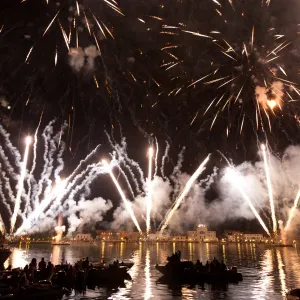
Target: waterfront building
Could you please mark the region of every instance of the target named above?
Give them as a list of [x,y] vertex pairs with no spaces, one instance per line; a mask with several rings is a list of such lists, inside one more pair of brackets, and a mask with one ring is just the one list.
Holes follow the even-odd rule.
[[74,240],[77,241],[87,241],[85,242],[93,241],[92,235],[89,233],[85,234],[81,233],[77,233],[79,234],[76,234]]
[[199,224],[197,228],[197,241],[200,242],[209,242],[218,241],[218,238],[216,236],[216,231],[209,231],[207,225],[201,224]]
[[161,236],[160,232],[156,232],[154,233],[149,233],[147,239],[148,241],[152,241],[153,242],[155,241],[160,242],[158,241],[162,242],[171,241],[172,239],[172,237],[167,233],[163,233]]
[[224,234],[227,241],[230,242],[242,242],[244,239],[244,233],[243,233],[239,231],[237,231],[225,230]]
[[158,236],[159,241],[164,242],[170,241],[171,239],[171,237],[169,233],[164,233],[161,235],[160,236],[159,232],[156,233]]
[[147,239],[149,241],[153,242],[158,241],[159,237],[160,236],[155,233],[149,233]]
[[188,240],[186,236],[173,236],[172,239],[172,241],[177,242],[186,242]]
[[192,231],[187,231],[187,241],[194,242],[214,242],[218,241],[218,239],[216,235],[216,231],[209,231],[207,225],[201,224],[199,224],[196,230]]
[[122,232],[120,233],[121,237],[121,241],[122,240],[129,242],[135,242],[139,241],[140,237],[140,236],[139,232]]
[[266,240],[263,235],[263,234],[247,233],[245,233],[244,236],[244,241],[247,242],[265,242]]
[[225,237],[227,242],[232,242],[236,243],[243,242],[265,242],[268,240],[262,235],[264,234],[254,233],[245,233],[238,231],[229,230],[225,230],[224,233],[224,237]]
[[187,237],[188,241],[195,242],[197,241],[197,231],[187,231]]
[[120,241],[135,242],[139,241],[140,237],[140,234],[137,232],[125,232],[127,231],[119,232],[115,232],[100,230],[96,230],[97,238],[98,240],[107,241]]
[[201,224],[199,224],[196,230],[192,231],[187,231],[187,239],[185,240],[192,242],[214,242],[218,241],[218,239],[216,235],[216,231],[209,231],[207,225]]
[[96,230],[96,233],[97,237],[95,237],[99,240],[104,240],[111,241],[120,239],[121,238],[117,236],[119,235],[113,232],[101,230]]

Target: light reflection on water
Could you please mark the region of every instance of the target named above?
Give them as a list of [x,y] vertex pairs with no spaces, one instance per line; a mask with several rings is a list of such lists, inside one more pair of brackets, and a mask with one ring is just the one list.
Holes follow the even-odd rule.
[[[73,263],[84,257],[89,257],[90,262],[108,261],[113,258],[126,259],[132,259],[135,263],[129,272],[133,281],[125,281],[126,286],[113,290],[102,288],[93,291],[88,290],[84,296],[85,299],[156,299],[205,299],[209,300],[220,299],[283,299],[286,290],[296,287],[300,287],[300,257],[297,248],[267,248],[263,245],[247,244],[226,244],[160,243],[147,244],[141,243],[112,243],[102,242],[94,245],[72,245],[66,246],[36,245],[15,247],[11,256],[5,265],[10,264],[14,267],[24,267],[34,256],[39,261],[43,256],[47,262],[50,258],[56,264],[65,261]],[[215,287],[207,285],[203,287],[195,286],[170,287],[156,283],[161,274],[155,269],[155,263],[165,263],[168,255],[177,250],[181,250],[183,259],[190,259],[194,261],[199,258],[203,263],[216,257],[220,260],[224,259],[229,266],[236,265],[244,277],[244,281],[236,285],[232,284],[221,287]],[[73,294],[67,299],[82,299],[82,294]]]
[[281,293],[283,296],[285,295],[287,291],[286,282],[286,277],[284,269],[284,265],[282,259],[281,253],[277,248],[276,253],[277,259],[279,272],[279,276],[281,285]]
[[151,298],[152,297],[151,286],[151,281],[150,264],[150,251],[148,248],[146,251],[145,274],[145,290],[144,299],[147,300]]

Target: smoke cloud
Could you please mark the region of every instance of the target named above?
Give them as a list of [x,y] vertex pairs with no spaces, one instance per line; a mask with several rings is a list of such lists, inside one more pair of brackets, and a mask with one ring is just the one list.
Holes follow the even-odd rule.
[[277,106],[281,108],[283,104],[283,101],[282,101],[284,93],[284,86],[282,82],[280,81],[276,81],[274,82],[273,82],[270,88],[263,87],[259,86],[256,86],[255,92],[258,103],[265,109],[273,109]]
[[[228,220],[235,220],[241,218],[251,220],[256,219],[249,206],[232,180],[229,171],[225,168],[220,170],[214,169],[213,173],[204,179],[200,179],[195,183],[179,208],[175,213],[169,224],[169,230],[180,233],[194,228],[200,223],[204,223],[213,226],[223,223]],[[285,151],[281,159],[269,153],[268,157],[277,219],[283,219],[285,224],[299,188],[300,178],[300,146],[290,146]],[[267,222],[270,217],[270,206],[263,159],[261,153],[259,152],[260,159],[254,163],[250,162],[245,162],[235,167],[237,173],[243,183],[242,187],[261,216]],[[175,169],[177,171],[173,173],[172,180],[166,180],[161,177],[157,176],[153,179],[153,190],[152,194],[153,208],[152,229],[157,229],[157,225],[161,222],[178,195],[176,190],[181,191],[191,176],[191,175],[181,172],[180,167],[182,159],[180,155],[179,164]],[[122,204],[114,212],[114,220],[111,226],[115,229],[122,228],[133,229],[129,215]],[[141,194],[136,197],[132,203],[133,210],[140,222],[144,222],[146,198],[146,195]],[[209,202],[206,196],[207,191],[212,188],[217,192],[217,197]],[[293,228],[300,224],[299,211],[297,211],[293,220]]]
[[100,57],[100,53],[94,45],[92,45],[82,49],[81,47],[75,48],[71,48],[69,54],[69,64],[74,71],[78,73],[79,72],[83,70],[87,72],[91,72],[94,70],[95,60],[99,55]]
[[[23,221],[15,234],[40,232],[52,230],[57,226],[66,226],[68,234],[81,230],[86,226],[95,226],[96,222],[103,221],[108,211],[114,209],[112,222],[109,227],[116,230],[120,229],[135,230],[134,225],[124,203],[120,200],[120,205],[114,207],[111,201],[98,196],[94,200],[90,198],[92,193],[91,184],[99,177],[108,173],[107,167],[98,162],[90,163],[100,147],[98,146],[82,160],[74,171],[66,179],[59,177],[64,168],[63,154],[65,146],[61,139],[65,125],[56,133],[54,129],[55,122],[51,121],[42,133],[44,145],[42,157],[44,164],[37,178],[33,172],[25,185],[22,200],[30,206],[19,213]],[[180,232],[195,228],[200,222],[212,226],[220,224],[228,220],[243,218],[253,220],[255,216],[239,190],[243,190],[266,223],[270,217],[270,205],[262,153],[258,152],[259,159],[255,162],[245,162],[235,167],[239,182],[239,186],[233,181],[232,174],[226,166],[222,169],[214,168],[206,178],[200,177],[194,184],[169,223],[168,230]],[[168,161],[169,143],[163,151],[159,151],[160,155],[155,154],[155,170],[157,174],[152,177],[152,203],[151,224],[152,230],[158,230],[161,223],[177,198],[192,175],[182,172],[183,155],[184,147],[179,154],[177,163],[168,175],[166,171]],[[287,220],[300,186],[300,146],[289,146],[280,158],[267,151],[267,155],[271,178],[277,219],[283,220],[283,228]],[[143,229],[145,222],[148,187],[145,174],[149,171],[144,172],[137,162],[130,158],[127,153],[127,146],[124,138],[120,144],[114,143],[109,139],[112,149],[110,168],[119,168],[119,175],[118,180],[122,180],[122,188],[127,196],[133,211]],[[0,133],[3,144],[0,148],[0,194],[3,206],[10,216],[14,203],[5,199],[14,199],[16,192],[16,182],[19,175],[21,156],[17,149],[10,142],[9,134],[0,125]],[[300,223],[300,212],[296,210],[295,216],[291,223],[291,229],[295,230]],[[56,219],[59,214],[64,218],[66,224],[57,224]],[[214,191],[214,199],[208,197],[209,191]],[[158,142],[154,151],[158,152]],[[4,224],[0,222],[0,228]],[[279,89],[283,86],[278,84]],[[38,159],[38,155],[33,158]]]

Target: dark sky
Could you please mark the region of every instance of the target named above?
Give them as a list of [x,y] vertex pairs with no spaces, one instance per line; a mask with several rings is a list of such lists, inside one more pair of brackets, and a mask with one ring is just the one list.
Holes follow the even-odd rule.
[[[269,8],[260,0],[233,0],[234,10],[227,0],[219,0],[221,7],[209,0],[155,1],[118,1],[125,17],[116,13],[100,0],[79,0],[93,26],[93,31],[99,39],[102,57],[95,58],[95,70],[88,72],[84,71],[76,72],[70,67],[68,53],[59,24],[68,32],[72,12],[69,7],[75,8],[75,1],[54,1],[28,0],[22,4],[19,0],[0,0],[0,24],[3,28],[0,37],[0,98],[6,100],[1,102],[0,115],[2,122],[12,134],[15,142],[20,144],[20,138],[29,133],[33,133],[43,112],[42,125],[46,124],[55,117],[61,122],[70,121],[72,134],[64,137],[70,150],[66,155],[67,167],[72,169],[84,155],[93,149],[99,143],[103,144],[103,152],[110,151],[104,131],[106,130],[119,141],[122,135],[127,137],[130,155],[138,161],[143,161],[146,147],[156,136],[162,145],[166,139],[172,146],[171,156],[175,160],[181,148],[186,147],[184,170],[190,173],[208,153],[213,153],[213,166],[223,167],[225,163],[216,150],[220,150],[236,163],[257,159],[257,144],[268,140],[273,151],[280,155],[287,145],[299,143],[299,126],[295,119],[299,109],[299,95],[293,93],[294,102],[288,102],[288,96],[284,94],[282,111],[270,112],[271,133],[268,127],[268,120],[263,116],[266,131],[256,130],[255,111],[255,85],[251,79],[253,74],[260,79],[268,72],[255,55],[251,57],[255,70],[241,75],[237,84],[245,84],[241,105],[238,101],[221,111],[217,107],[202,115],[213,99],[227,93],[227,99],[235,87],[229,84],[220,89],[218,84],[206,85],[201,83],[187,89],[190,83],[218,68],[219,76],[236,76],[240,65],[246,63],[238,57],[236,62],[222,54],[220,50],[211,40],[194,36],[174,29],[175,35],[161,34],[164,24],[178,27],[180,22],[186,25],[184,29],[210,35],[212,31],[220,31],[219,43],[224,45],[224,38],[238,51],[244,43],[249,46],[253,25],[255,29],[255,47],[262,56],[285,40],[292,43],[281,52],[277,64],[268,64],[266,68],[282,66],[287,72],[286,80],[298,83],[299,39],[297,34],[299,21],[297,1],[272,0]],[[83,25],[82,16],[79,31],[79,46],[84,48],[96,43]],[[179,65],[169,70],[160,66],[175,59],[160,49],[172,45],[180,46],[169,52],[178,57]],[[110,29],[115,38],[100,39],[101,35],[92,13]],[[59,9],[59,16],[43,38],[43,33]],[[278,42],[274,40],[274,34],[286,36]],[[33,45],[34,47],[29,60],[25,63],[26,56]],[[182,86],[182,90],[175,96],[173,90]],[[58,64],[54,64],[56,48],[58,52]],[[211,125],[218,111],[218,117],[211,131]],[[243,116],[244,120],[243,131],[239,133]],[[231,133],[227,137],[226,130],[229,124]],[[94,74],[98,80],[99,88],[95,85]],[[70,47],[75,47],[74,37]],[[162,21],[149,16],[161,17]],[[143,19],[146,23],[139,22],[138,18]],[[197,113],[197,118],[190,124]]]

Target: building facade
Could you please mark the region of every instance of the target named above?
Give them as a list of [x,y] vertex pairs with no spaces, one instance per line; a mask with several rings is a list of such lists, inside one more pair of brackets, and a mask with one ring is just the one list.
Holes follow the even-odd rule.
[[193,242],[197,242],[197,231],[188,231],[187,233],[187,237],[188,241]]
[[135,242],[139,241],[140,237],[140,234],[137,232],[114,232],[99,230],[96,231],[98,241],[99,240],[106,241],[120,241]]
[[104,240],[110,241],[117,240],[119,238],[117,234],[113,232],[100,230],[96,230],[97,238],[99,240],[101,240],[106,241]]
[[264,238],[263,234],[254,234],[250,233],[246,234],[245,232],[244,237],[244,241],[247,242],[265,242],[266,239]]
[[186,236],[173,236],[172,239],[174,242],[186,242],[188,240]]
[[244,234],[242,232],[238,231],[225,230],[224,234],[227,241],[230,242],[242,242],[244,239]]
[[140,236],[139,232],[123,232],[119,235],[121,235],[121,240],[123,240],[129,242],[135,242],[139,241],[140,237]]
[[77,241],[84,241],[88,242],[93,241],[92,235],[89,233],[85,234],[81,233],[79,233],[75,235],[74,240]]
[[149,233],[147,239],[147,241],[153,242],[157,241],[155,242],[164,242],[171,241],[172,239],[172,237],[167,233],[160,234],[160,232],[155,232],[157,233]]
[[216,231],[209,231],[207,225],[201,224],[197,227],[196,231],[188,231],[187,235],[188,233],[187,239],[188,241],[205,242],[214,242],[218,241],[218,239],[216,235]]
[[244,233],[239,231],[225,230],[224,233],[225,238],[227,242],[233,242],[237,243],[242,242],[265,242],[268,240],[262,235],[264,234],[254,233]]

